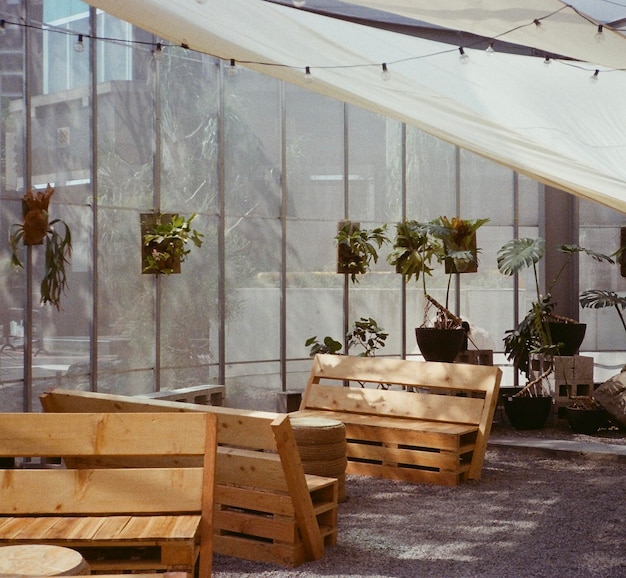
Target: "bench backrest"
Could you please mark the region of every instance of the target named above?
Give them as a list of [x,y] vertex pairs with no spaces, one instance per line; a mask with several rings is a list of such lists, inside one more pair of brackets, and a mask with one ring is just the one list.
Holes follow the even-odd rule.
[[[66,456],[84,459],[107,457],[131,459],[154,456],[169,456],[171,464],[166,468],[114,468],[74,469],[70,466],[55,468],[29,468],[0,470],[0,486],[2,490],[0,514],[13,517],[20,515],[45,515],[66,516],[81,515],[106,516],[151,514],[201,515],[200,530],[201,536],[200,567],[210,572],[212,551],[212,523],[217,427],[215,415],[187,414],[31,413],[0,413],[0,457],[45,458]],[[177,458],[196,456],[199,467],[176,467]]]
[[[472,463],[471,478],[479,475],[497,403],[502,373],[499,367],[451,363],[427,362],[397,359],[318,354],[315,358],[302,400],[300,409],[316,409],[402,418],[421,419],[431,421],[464,424],[477,426],[476,458]],[[391,390],[390,386],[400,386],[404,389]],[[348,383],[351,387],[337,387]]]
[[53,389],[39,396],[45,412],[79,412],[90,411],[113,412],[162,412],[178,414],[198,413],[214,415],[217,420],[217,438],[218,444],[215,480],[216,485],[259,487],[275,492],[284,492],[290,496],[306,549],[312,560],[322,558],[324,551],[324,542],[314,511],[294,433],[288,415],[275,413],[159,400],[137,397],[60,389]]

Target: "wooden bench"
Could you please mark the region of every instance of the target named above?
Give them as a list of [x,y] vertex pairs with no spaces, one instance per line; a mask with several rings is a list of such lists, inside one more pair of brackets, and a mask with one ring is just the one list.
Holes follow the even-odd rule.
[[58,389],[41,394],[40,399],[45,412],[109,411],[114,412],[202,412],[216,415],[218,422],[218,448],[216,474],[213,551],[221,554],[293,567],[322,557],[326,546],[333,546],[337,540],[338,481],[333,478],[305,474],[288,415],[158,400],[127,396]]
[[[212,520],[217,428],[215,416],[207,414],[14,413],[0,413],[0,456],[30,458],[30,467],[0,470],[0,545],[41,544],[64,546],[80,552],[93,571],[184,571],[191,577],[198,568],[201,576],[210,576],[212,552]],[[98,460],[140,460],[166,455],[171,463],[166,467],[97,467]],[[63,466],[53,468],[33,467],[40,458],[65,456]],[[194,467],[177,466],[177,459],[194,458]]]
[[399,479],[412,482],[455,485],[462,481],[480,478],[488,439],[496,406],[502,373],[498,367],[320,354],[315,357],[299,411],[290,415],[325,417],[342,421],[346,428],[348,466],[347,473]]
[[140,397],[146,397],[152,399],[157,399],[183,402],[217,406],[222,406],[225,395],[225,385],[220,385],[213,384],[209,385],[201,385],[162,391],[141,394]]

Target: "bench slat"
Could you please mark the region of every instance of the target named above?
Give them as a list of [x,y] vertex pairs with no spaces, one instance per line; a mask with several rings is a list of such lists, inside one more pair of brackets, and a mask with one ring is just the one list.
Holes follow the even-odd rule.
[[306,398],[306,408],[374,415],[382,415],[391,417],[471,424],[477,425],[480,421],[484,403],[482,398],[457,397],[451,400],[450,396],[424,393],[414,393],[410,395],[403,391],[379,390],[355,387],[347,388],[340,388],[335,385],[317,384],[310,389]]
[[313,374],[319,379],[345,380],[360,382],[403,385],[413,387],[441,388],[445,389],[451,387],[456,390],[489,392],[493,387],[494,376],[500,371],[497,367],[450,363],[427,362],[377,357],[373,358],[352,356],[318,355],[314,360]]

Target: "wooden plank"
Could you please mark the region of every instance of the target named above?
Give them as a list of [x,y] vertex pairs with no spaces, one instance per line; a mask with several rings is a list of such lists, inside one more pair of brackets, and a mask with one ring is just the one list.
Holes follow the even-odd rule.
[[418,419],[477,425],[480,421],[484,404],[483,399],[400,391],[378,390],[363,388],[347,388],[330,385],[311,384],[305,409],[316,409],[403,418]]
[[45,411],[54,413],[123,412],[141,413],[146,412],[188,413],[193,412],[215,414],[218,420],[218,443],[265,450],[275,450],[275,443],[270,425],[277,413],[212,406],[152,399],[121,395],[69,390],[57,388],[46,392],[40,396],[40,401]]
[[314,560],[320,559],[324,552],[324,545],[313,507],[310,494],[304,479],[304,471],[289,416],[285,414],[276,418],[272,424],[277,446],[288,488],[294,504],[296,518],[302,537],[307,555]]
[[452,388],[456,390],[483,392],[491,390],[497,375],[501,375],[501,370],[497,367],[450,363],[427,362],[376,357],[376,358],[319,354],[315,358],[311,374],[310,383],[318,383],[324,379],[370,383],[395,384],[414,387],[441,388]]
[[[0,486],[2,490],[2,499],[0,503],[0,513],[9,515],[18,511],[24,514],[52,514],[61,515],[84,514],[161,513],[170,512],[201,512],[202,469],[198,468],[145,469],[141,468],[107,469],[92,470],[48,469],[30,469],[0,470]],[[41,488],[46,488],[46,499],[42,500]]]
[[57,414],[53,413],[1,413],[0,418],[0,456],[35,456],[39,457],[111,455],[141,456],[146,455],[203,455],[206,417],[192,414],[168,414],[168,419],[160,419],[154,414],[137,413],[132,415],[133,429],[142,435],[129,436],[129,417],[122,418],[119,414],[85,413]]
[[217,485],[215,489],[215,503],[217,508],[222,505],[227,506],[232,506],[240,508],[279,515],[287,517],[295,517],[293,503],[290,496],[286,493],[278,493],[267,491],[267,489],[259,487],[255,488],[248,488],[236,486]]

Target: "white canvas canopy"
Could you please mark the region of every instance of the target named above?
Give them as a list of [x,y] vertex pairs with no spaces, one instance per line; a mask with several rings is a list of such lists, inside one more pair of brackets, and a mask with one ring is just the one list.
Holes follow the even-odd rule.
[[[537,46],[549,46],[545,50],[584,61],[557,60],[546,66],[540,58],[464,48],[468,60],[463,64],[458,47],[357,24],[260,0],[90,0],[90,4],[155,34],[164,39],[241,65],[410,124],[434,135],[557,188],[626,213],[626,73],[616,68],[626,68],[626,42],[619,33],[609,30],[603,43],[596,42],[597,23],[566,9],[546,18],[553,8],[566,6],[556,0],[533,0],[522,3],[499,0],[464,2],[465,10],[448,10],[456,19],[440,20],[436,13],[445,13],[445,5],[458,6],[459,2],[407,0],[358,2],[429,22],[492,37],[523,22],[534,24],[524,34],[538,35]],[[520,31],[520,38],[509,33],[505,40],[535,46]],[[386,63],[390,79],[382,79],[382,63]],[[539,33],[533,19],[542,19],[543,30]],[[498,19],[489,12],[488,5],[497,6]]]

